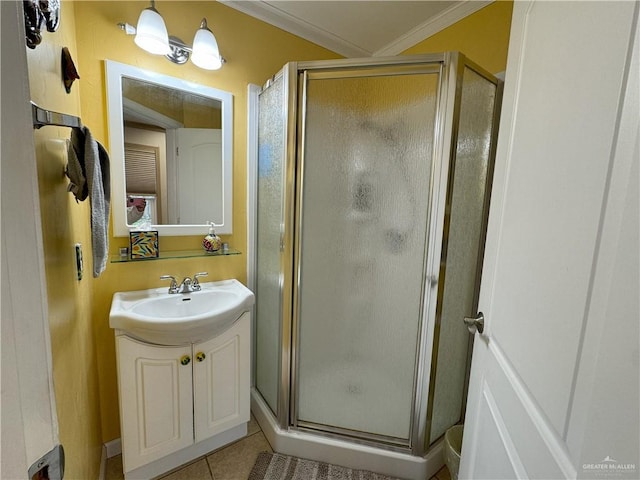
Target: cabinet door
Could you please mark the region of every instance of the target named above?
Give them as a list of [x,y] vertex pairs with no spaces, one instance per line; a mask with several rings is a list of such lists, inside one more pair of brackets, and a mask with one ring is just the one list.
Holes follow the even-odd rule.
[[120,335],[117,340],[123,461],[124,471],[127,472],[193,444],[192,383],[192,362],[184,365],[180,362],[183,357],[191,358],[191,346],[175,347],[151,346]]
[[236,426],[249,421],[250,413],[249,399],[250,377],[250,315],[246,312],[235,324],[222,334],[206,342],[194,345],[194,412],[195,440],[198,442]]

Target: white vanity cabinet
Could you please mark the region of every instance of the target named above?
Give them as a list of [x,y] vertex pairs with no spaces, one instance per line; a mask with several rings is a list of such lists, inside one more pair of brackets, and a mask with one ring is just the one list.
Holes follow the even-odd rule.
[[165,472],[201,455],[246,435],[246,425],[250,416],[250,314],[246,312],[228,328],[209,340],[184,346],[164,346],[141,342],[119,330],[116,337],[123,459],[125,478],[150,478]]
[[239,424],[248,422],[250,415],[250,358],[249,331],[250,327],[249,314],[245,313],[242,319],[224,333],[210,340],[194,346],[193,381],[194,439],[199,442],[225,431]]
[[193,425],[194,421],[192,409],[193,397],[191,364],[181,365],[181,358],[191,356],[191,347],[167,347],[146,344],[123,335],[116,338],[118,357],[118,373],[120,397],[121,430],[123,451],[123,466],[125,471],[129,471],[193,444]]

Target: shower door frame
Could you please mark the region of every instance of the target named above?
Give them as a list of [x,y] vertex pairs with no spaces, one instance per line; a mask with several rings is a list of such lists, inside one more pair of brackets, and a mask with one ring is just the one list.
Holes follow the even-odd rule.
[[[428,397],[433,394],[428,391],[433,343],[434,328],[428,328],[435,318],[439,272],[449,160],[454,153],[455,142],[446,142],[451,136],[455,120],[453,108],[455,104],[459,53],[445,53],[439,54],[369,59],[320,61],[289,64],[289,112],[287,128],[287,140],[294,139],[295,148],[288,150],[292,145],[287,141],[287,164],[286,195],[295,207],[294,227],[285,238],[293,243],[293,257],[286,271],[292,274],[292,283],[284,283],[283,298],[292,299],[292,309],[287,319],[283,307],[281,392],[278,421],[281,428],[312,432],[316,435],[332,438],[347,439],[354,443],[423,456],[428,448],[427,429],[427,413]],[[308,422],[300,422],[297,418],[298,396],[298,382],[297,378],[299,357],[297,349],[300,317],[299,293],[301,288],[300,275],[303,176],[304,172],[304,128],[307,72],[332,71],[332,78],[343,78],[347,76],[377,76],[374,71],[366,71],[366,67],[390,67],[377,75],[391,75],[395,66],[398,74],[417,73],[438,74],[436,97],[436,113],[434,126],[426,239],[421,290],[421,312],[418,321],[418,338],[415,358],[413,396],[408,440],[361,432]],[[288,189],[292,184],[291,173],[295,173],[294,197]],[[294,96],[296,108],[291,108]],[[295,136],[289,136],[294,128]]]
[[[295,180],[295,149],[297,88],[291,88],[292,82],[295,86],[297,71],[296,62],[289,62],[269,79],[265,83],[252,100],[255,107],[259,108],[260,95],[272,87],[276,80],[282,77],[285,101],[282,110],[282,114],[286,120],[284,136],[284,154],[282,172],[283,185],[282,189],[279,250],[279,328],[280,326],[278,369],[277,374],[278,382],[275,410],[267,402],[258,385],[255,363],[257,359],[257,315],[252,319],[253,343],[252,377],[251,384],[275,418],[275,422],[283,431],[288,428],[290,364],[292,290],[290,286],[292,281],[291,263],[293,244],[293,233],[294,209],[293,198],[289,193],[293,188]],[[257,288],[258,249],[257,244],[259,240],[257,236],[259,183],[258,178],[258,112],[250,118],[249,135],[254,136],[248,140],[255,147],[253,165],[256,170],[256,176],[248,186],[255,201],[252,206],[255,211],[250,215],[255,225],[255,237],[248,240],[253,243],[253,267],[247,273],[253,275],[252,284]],[[261,292],[256,292],[258,297]],[[257,307],[253,309],[257,312]]]
[[[464,72],[465,67],[496,86],[493,111],[490,149],[488,155],[488,162],[484,198],[482,224],[480,234],[480,241],[476,263],[476,278],[473,296],[473,304],[472,311],[477,313],[487,230],[496,152],[504,82],[459,52],[451,66],[451,71],[456,80],[455,97],[453,103],[453,121],[451,135],[450,153],[446,183],[446,190],[445,210],[451,206],[453,191],[453,184],[457,158],[458,130],[459,126]],[[431,438],[432,421],[435,396],[435,384],[438,365],[438,354],[441,317],[442,311],[436,310],[434,314],[434,325],[428,391],[428,402],[426,410],[427,421],[425,438],[425,452],[438,438]],[[460,422],[464,422],[469,384],[474,339],[475,335],[469,335],[465,376],[460,415]],[[448,227],[443,226],[443,232],[441,244],[441,258],[440,263],[446,265],[448,250]],[[438,299],[443,293],[445,283],[438,285]]]
[[296,132],[298,105],[297,75],[298,69],[297,62],[290,62],[284,66],[281,71],[284,78],[284,90],[286,97],[286,102],[283,113],[286,119],[284,171],[283,202],[282,209],[283,215],[280,230],[280,279],[281,301],[280,309],[281,315],[281,340],[279,371],[280,383],[277,401],[277,422],[282,429],[287,430],[290,406],[290,394],[292,346],[291,338],[292,328],[291,320],[293,300],[293,292],[291,286],[293,282],[292,257],[293,259],[295,207],[294,196],[290,193],[295,189],[296,167]]

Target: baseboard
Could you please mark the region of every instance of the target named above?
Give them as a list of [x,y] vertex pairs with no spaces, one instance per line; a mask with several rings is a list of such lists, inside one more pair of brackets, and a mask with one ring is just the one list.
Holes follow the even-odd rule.
[[107,454],[107,450],[106,445],[103,445],[102,449],[100,466],[99,471],[99,475],[98,480],[106,480],[106,470]]
[[102,449],[101,459],[98,480],[106,480],[106,469],[107,459],[111,458],[120,454],[122,450],[121,442],[120,438],[104,443]]
[[106,450],[106,458],[111,458],[118,455],[122,454],[122,447],[121,440],[122,439],[118,438],[111,441],[105,443],[104,446]]

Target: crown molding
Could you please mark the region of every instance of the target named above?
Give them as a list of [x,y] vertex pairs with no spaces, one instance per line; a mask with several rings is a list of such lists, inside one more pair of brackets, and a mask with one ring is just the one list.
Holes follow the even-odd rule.
[[222,4],[272,25],[349,58],[360,57],[397,55],[411,47],[492,3],[495,0],[464,0],[455,4],[436,16],[419,25],[375,52],[364,49],[342,38],[260,0],[219,0]]
[[261,1],[233,0],[218,0],[223,4],[234,9],[298,36],[346,57],[365,57],[372,56],[372,52],[365,50],[342,38],[285,12],[271,5]]
[[460,3],[454,5],[450,7],[436,16],[429,19],[387,45],[373,53],[373,56],[380,56],[397,55],[409,48],[452,25],[457,22],[491,4],[495,0],[465,0]]

